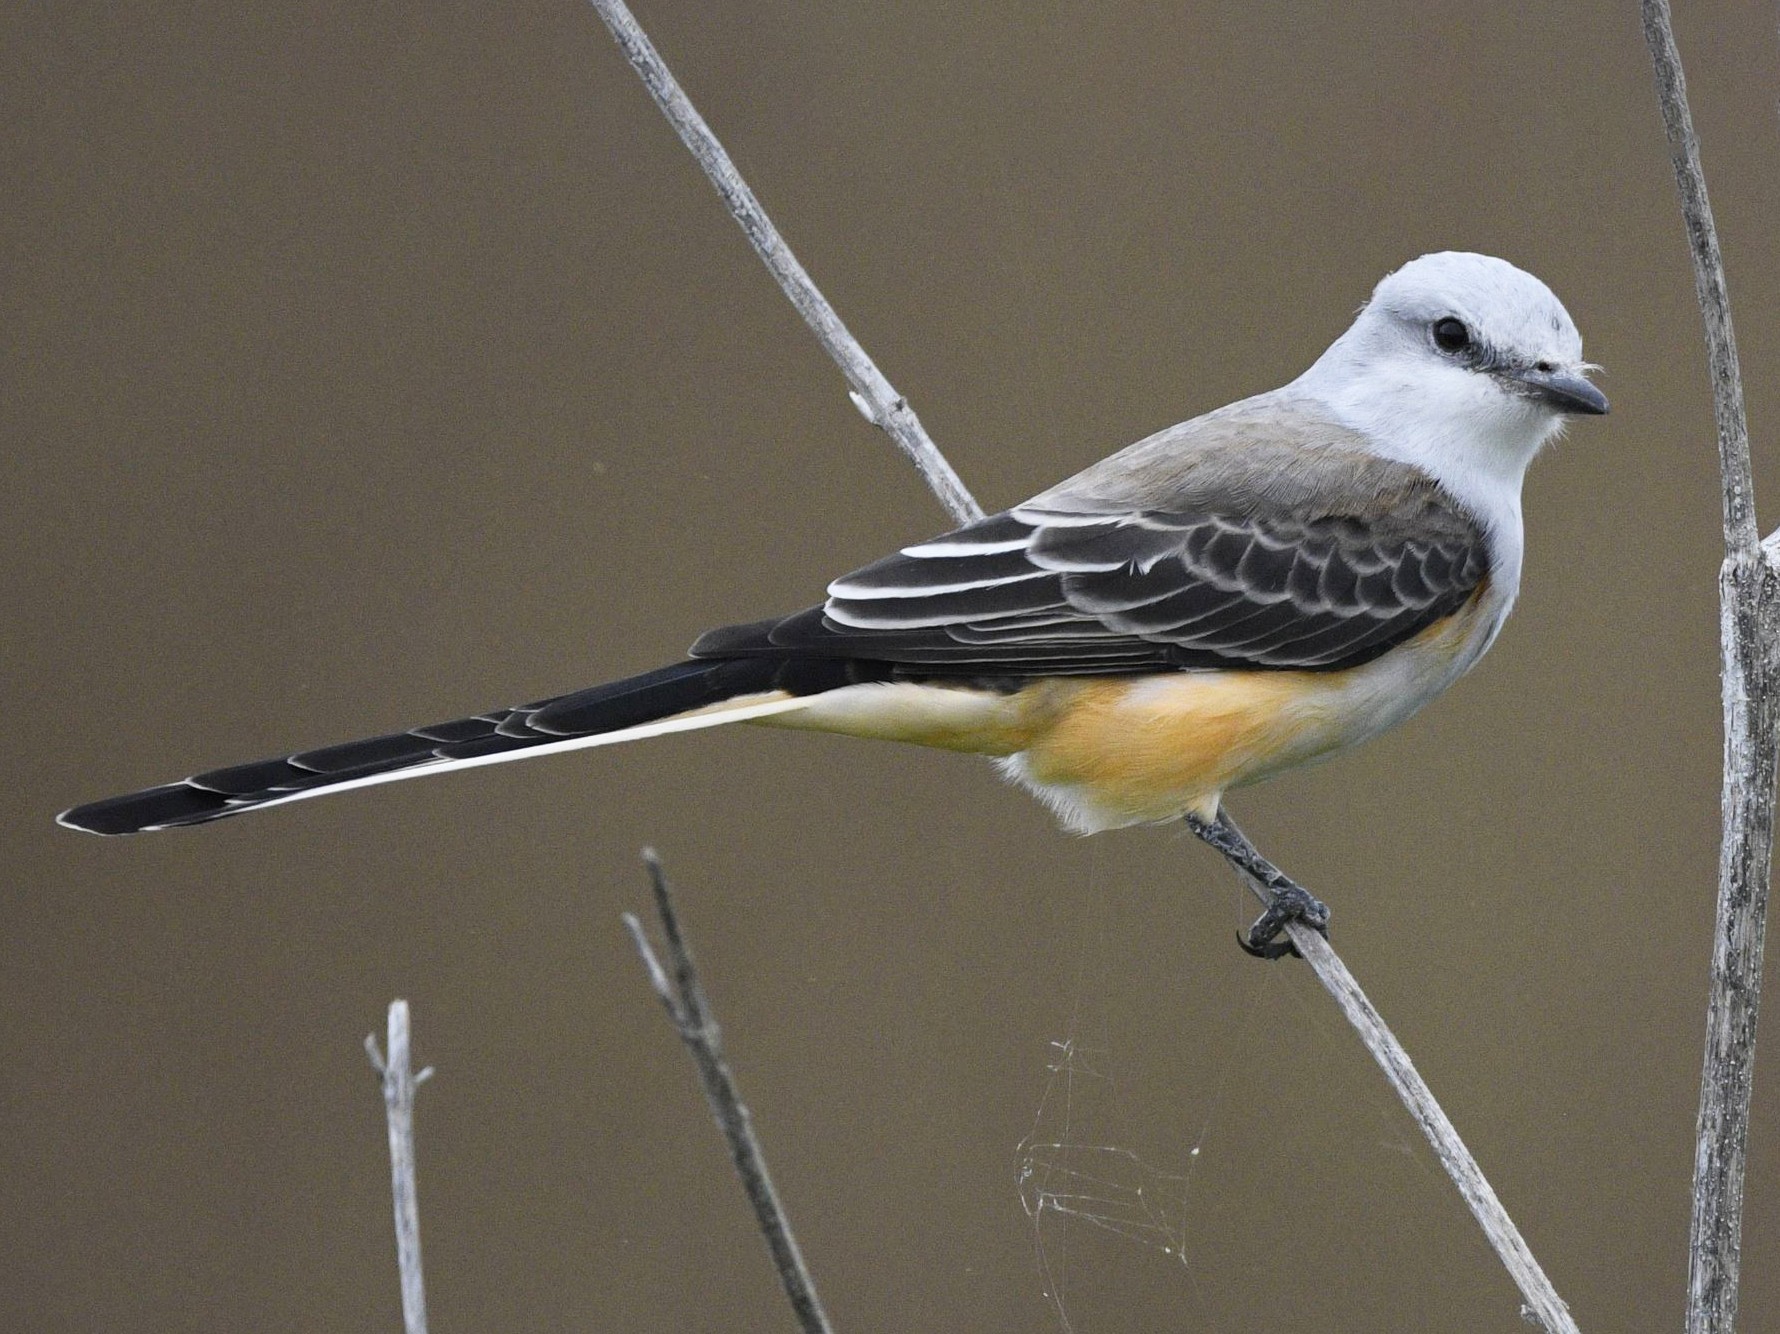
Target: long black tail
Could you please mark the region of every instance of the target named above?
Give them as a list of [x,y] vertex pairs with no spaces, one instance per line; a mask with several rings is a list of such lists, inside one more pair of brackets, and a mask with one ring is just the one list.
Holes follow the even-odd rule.
[[756,657],[690,661],[527,705],[265,761],[208,771],[173,783],[76,807],[57,817],[61,825],[106,836],[204,823],[264,806],[347,788],[522,757],[523,752],[539,753],[745,719],[797,707],[797,697],[842,684],[843,664],[823,664],[822,680],[806,680],[784,660]]

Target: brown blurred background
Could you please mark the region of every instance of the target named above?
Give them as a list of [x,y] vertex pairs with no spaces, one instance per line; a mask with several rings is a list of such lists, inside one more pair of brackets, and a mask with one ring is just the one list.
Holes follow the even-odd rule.
[[[617,924],[647,897],[635,852],[657,843],[675,876],[744,1089],[837,1326],[842,1330],[1518,1330],[1517,1298],[1413,1128],[1302,967],[1250,963],[1231,939],[1250,911],[1216,858],[1167,829],[1072,840],[978,761],[742,728],[378,789],[183,833],[101,842],[50,825],[62,806],[204,768],[520,701],[672,660],[701,628],[805,605],[833,575],[946,524],[909,467],[872,431],[585,5],[12,6],[0,20],[0,349],[7,726],[0,1094],[0,1326],[45,1331],[392,1330],[398,1321],[381,1105],[358,1043],[397,994],[414,1002],[418,1058],[439,1068],[420,1100],[421,1205],[435,1330],[778,1330],[790,1321],[687,1064]],[[1534,469],[1523,603],[1486,665],[1427,715],[1361,752],[1233,802],[1260,845],[1336,906],[1336,942],[1416,1057],[1586,1330],[1678,1327],[1716,843],[1718,499],[1698,318],[1635,5],[643,4],[642,18],[816,278],[989,507],[1009,504],[1129,439],[1298,373],[1390,267],[1432,248],[1490,250],[1541,274],[1571,307],[1614,404]],[[1779,49],[1769,5],[1685,5],[1679,30],[1727,251],[1770,525],[1780,514],[1772,431],[1780,365]],[[1035,1236],[1015,1179],[1023,1136],[1059,1137],[1188,1176],[1165,1202],[1183,1257],[1060,1219]],[[1752,1147],[1742,1327],[1780,1328],[1780,1015],[1768,1017]],[[1105,1077],[1045,1098],[1052,1043],[1073,1042]]]

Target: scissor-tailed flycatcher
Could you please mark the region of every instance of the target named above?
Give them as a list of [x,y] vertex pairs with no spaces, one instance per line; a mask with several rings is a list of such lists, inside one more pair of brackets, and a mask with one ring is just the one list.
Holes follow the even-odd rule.
[[1500,259],[1459,252],[1419,258],[1381,281],[1351,327],[1295,382],[1154,434],[1014,508],[881,560],[830,584],[826,603],[789,616],[705,633],[681,664],[516,708],[227,769],[76,808],[59,818],[71,827],[111,835],[187,825],[347,788],[738,721],[897,740],[989,755],[1080,833],[1184,817],[1197,835],[1277,890],[1276,905],[1249,934],[1261,953],[1289,916],[1324,925],[1328,911],[1263,860],[1220,811],[1222,794],[1366,739],[1411,715],[1479,660],[1516,599],[1522,560],[1521,484],[1528,464],[1571,414],[1605,414],[1608,401],[1586,378],[1579,333],[1544,283]]

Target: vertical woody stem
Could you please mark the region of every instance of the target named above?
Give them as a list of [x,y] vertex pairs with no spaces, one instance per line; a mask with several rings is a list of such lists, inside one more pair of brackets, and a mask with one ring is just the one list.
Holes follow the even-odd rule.
[[405,1334],[426,1334],[427,1322],[420,1239],[415,1158],[414,1111],[416,1087],[432,1073],[430,1068],[414,1073],[411,1062],[408,1002],[399,999],[392,1002],[388,1010],[387,1058],[378,1051],[374,1035],[366,1036],[365,1047],[380,1077],[385,1101],[390,1151],[394,1213]]
[[1780,671],[1780,587],[1772,541],[1758,544],[1748,431],[1726,281],[1667,0],[1642,0],[1643,23],[1671,154],[1704,326],[1722,476],[1725,559],[1719,579],[1724,733],[1721,850],[1700,1107],[1697,1129],[1687,1315],[1688,1334],[1731,1334],[1737,1309],[1743,1193],[1773,836]]

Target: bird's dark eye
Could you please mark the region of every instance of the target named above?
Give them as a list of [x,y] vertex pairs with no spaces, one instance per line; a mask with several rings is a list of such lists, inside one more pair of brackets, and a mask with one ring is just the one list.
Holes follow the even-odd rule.
[[1437,346],[1442,350],[1448,352],[1458,352],[1468,347],[1471,342],[1470,332],[1465,324],[1457,318],[1445,317],[1435,322],[1432,328],[1432,335]]

